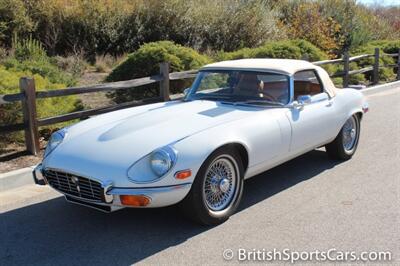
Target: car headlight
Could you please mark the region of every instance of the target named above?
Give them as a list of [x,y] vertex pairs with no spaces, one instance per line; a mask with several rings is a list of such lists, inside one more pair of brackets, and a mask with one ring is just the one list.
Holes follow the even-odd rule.
[[61,129],[61,130],[54,132],[51,136],[48,142],[45,150],[44,157],[45,157],[51,153],[63,140],[65,137],[66,133],[66,129]]
[[153,152],[150,156],[150,163],[152,171],[158,176],[160,177],[166,174],[172,167],[175,163],[176,159],[176,153],[172,148],[168,147],[164,147]]

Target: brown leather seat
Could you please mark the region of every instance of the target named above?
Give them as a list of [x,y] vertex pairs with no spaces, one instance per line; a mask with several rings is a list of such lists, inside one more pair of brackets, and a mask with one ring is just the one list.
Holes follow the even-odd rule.
[[294,84],[294,97],[296,100],[298,96],[301,95],[315,95],[321,92],[321,88],[319,84],[313,83],[309,81],[298,80],[296,81],[295,79]]
[[277,101],[281,102],[282,103],[287,103],[288,99],[289,91],[288,86],[289,86],[287,81],[278,81],[276,82],[269,82],[264,84],[264,88],[263,92],[271,96]]

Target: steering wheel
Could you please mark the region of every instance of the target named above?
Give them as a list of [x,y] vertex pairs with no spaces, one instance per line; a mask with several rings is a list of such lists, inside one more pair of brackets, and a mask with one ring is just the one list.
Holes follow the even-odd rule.
[[267,98],[265,99],[272,101],[277,101],[277,99],[275,97],[270,94],[266,92],[261,92],[263,96],[263,98]]

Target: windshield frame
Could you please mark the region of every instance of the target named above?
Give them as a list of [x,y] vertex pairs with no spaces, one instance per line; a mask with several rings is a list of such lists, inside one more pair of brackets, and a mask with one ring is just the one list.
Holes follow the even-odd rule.
[[[201,100],[201,99],[190,98],[193,94],[193,89],[199,86],[200,83],[202,79],[202,74],[205,72],[219,73],[217,72],[225,73],[231,71],[249,72],[254,73],[263,74],[261,73],[269,74],[273,74],[285,76],[287,80],[288,88],[288,102],[285,104],[281,104],[283,105],[279,107],[286,107],[291,105],[293,101],[294,90],[294,85],[293,76],[286,73],[284,73],[277,71],[266,70],[264,71],[261,69],[254,70],[250,69],[245,69],[229,68],[223,69],[217,68],[219,69],[205,69],[199,70],[197,74],[195,79],[192,84],[191,87],[187,88],[187,92],[182,100],[186,101]],[[261,107],[265,106],[266,107],[270,107],[270,105],[257,105]],[[220,102],[226,100],[224,99],[218,99],[220,100],[215,100]]]

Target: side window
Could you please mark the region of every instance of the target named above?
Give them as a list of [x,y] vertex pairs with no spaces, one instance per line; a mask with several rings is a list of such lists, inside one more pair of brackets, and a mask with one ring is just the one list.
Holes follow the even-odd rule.
[[294,97],[296,100],[299,95],[310,95],[312,96],[320,93],[323,92],[322,84],[321,83],[314,70],[306,70],[304,71],[300,71],[294,74]]

